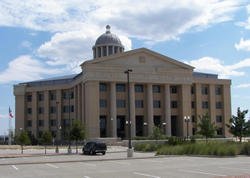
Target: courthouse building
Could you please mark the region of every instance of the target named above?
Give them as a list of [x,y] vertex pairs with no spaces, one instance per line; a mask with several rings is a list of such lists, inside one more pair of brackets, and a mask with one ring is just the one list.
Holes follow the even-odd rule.
[[[26,130],[31,134],[39,138],[47,130],[51,131],[53,136],[61,140],[65,139],[69,129],[73,120],[79,119],[85,125],[89,138],[112,137],[128,138],[128,106],[130,106],[131,130],[132,137],[139,136],[149,136],[152,132],[152,127],[155,125],[161,128],[164,134],[168,136],[178,136],[182,137],[187,135],[187,125],[184,120],[185,116],[190,118],[188,129],[189,135],[194,135],[197,129],[198,116],[208,113],[212,121],[218,126],[217,135],[227,136],[229,134],[226,126],[231,116],[231,100],[230,89],[231,81],[219,79],[217,75],[213,74],[199,73],[193,71],[194,67],[188,65],[166,56],[145,48],[136,49],[124,52],[124,47],[118,37],[110,32],[110,27],[106,26],[106,32],[99,37],[93,47],[93,59],[81,63],[82,73],[29,82],[21,83],[14,86],[16,123],[15,126],[17,134],[22,129]],[[123,72],[131,68],[129,89],[130,97],[130,105],[128,101],[127,75]]]

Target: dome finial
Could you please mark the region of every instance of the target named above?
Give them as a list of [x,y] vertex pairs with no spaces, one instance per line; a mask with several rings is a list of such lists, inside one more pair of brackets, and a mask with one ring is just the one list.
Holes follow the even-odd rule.
[[110,25],[107,25],[106,28],[106,33],[110,33],[110,27],[111,29]]

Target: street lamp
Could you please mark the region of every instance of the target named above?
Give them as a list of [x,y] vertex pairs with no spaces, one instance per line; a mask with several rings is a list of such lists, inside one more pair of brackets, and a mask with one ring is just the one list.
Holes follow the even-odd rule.
[[[57,133],[58,131],[58,106],[59,102],[56,102],[56,119]],[[56,134],[56,148],[55,152],[58,153],[59,153],[58,142],[58,134]]]
[[188,125],[190,121],[190,116],[184,116],[184,120],[187,124],[187,140],[189,136],[189,132]]
[[130,88],[129,77],[129,73],[132,72],[132,69],[129,69],[123,72],[126,74],[127,74],[127,81],[128,97],[128,148],[127,157],[133,157],[133,151],[131,141],[131,126],[130,111]]

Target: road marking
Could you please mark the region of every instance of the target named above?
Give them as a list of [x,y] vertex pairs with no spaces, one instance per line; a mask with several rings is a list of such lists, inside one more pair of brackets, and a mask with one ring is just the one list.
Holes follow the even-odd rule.
[[56,166],[51,164],[46,164],[47,166],[55,168],[60,168]]
[[142,173],[136,172],[134,172],[134,174],[143,176],[157,178],[161,178],[158,176],[156,176]]
[[153,160],[146,160],[145,158],[145,161],[157,163],[163,163],[165,161]]
[[91,177],[85,176],[83,177],[85,178],[89,178]]
[[18,170],[18,168],[14,165],[11,166],[16,170]]
[[234,169],[241,170],[249,172],[250,170],[250,169],[238,168],[224,167],[220,167],[218,168],[229,169]]
[[108,161],[111,162],[118,164],[125,165],[130,165],[130,163],[124,162],[112,161]]
[[226,176],[228,175],[217,174],[205,172],[199,171],[183,170],[178,170],[181,172],[186,172],[198,174],[204,174],[208,175],[221,176]]
[[89,166],[96,167],[96,164],[87,163],[81,162],[78,163],[83,164]]

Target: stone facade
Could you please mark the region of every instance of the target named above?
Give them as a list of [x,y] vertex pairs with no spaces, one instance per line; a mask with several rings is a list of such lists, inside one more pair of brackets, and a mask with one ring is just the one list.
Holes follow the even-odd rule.
[[190,120],[188,130],[189,136],[195,134],[197,128],[198,116],[208,113],[211,118],[212,122],[215,122],[219,129],[217,135],[230,136],[225,124],[229,122],[231,114],[231,97],[230,92],[231,80],[226,80],[218,79],[217,75],[198,73],[193,72],[193,67],[180,62],[150,50],[143,48],[133,50],[100,57],[85,62],[81,65],[82,71],[80,74],[19,84],[14,86],[14,92],[16,103],[16,124],[15,126],[17,134],[23,128],[36,137],[40,137],[44,131],[50,130],[54,136],[61,140],[65,139],[73,119],[78,119],[85,124],[89,138],[111,137],[116,138],[116,137],[127,138],[128,134],[128,121],[127,75],[123,72],[128,69],[134,70],[130,73],[130,111],[132,137],[139,136],[147,136],[151,134],[153,125],[158,125],[167,136],[178,136],[182,137],[187,135],[187,126],[184,120],[184,116],[189,116]]

